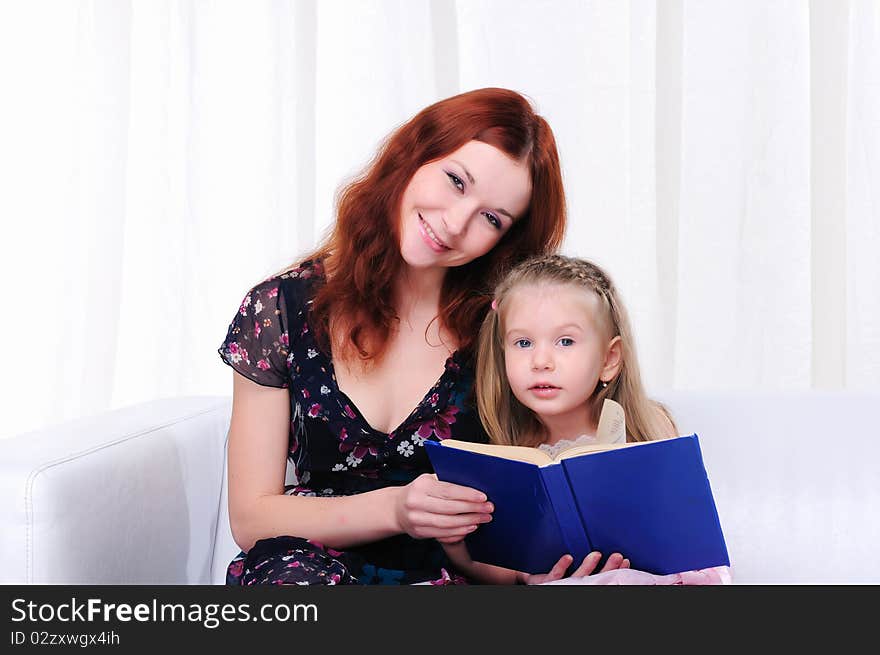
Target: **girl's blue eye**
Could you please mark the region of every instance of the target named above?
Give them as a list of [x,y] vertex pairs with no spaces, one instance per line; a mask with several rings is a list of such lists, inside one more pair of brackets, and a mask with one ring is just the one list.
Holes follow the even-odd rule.
[[494,215],[490,213],[486,212],[484,215],[492,226],[499,230],[502,228],[502,224],[500,220]]
[[526,339],[519,339],[514,342],[514,345],[518,347],[519,348],[526,348],[530,346],[531,344],[530,340]]
[[574,340],[570,338],[561,338],[558,343],[562,346],[568,347],[574,345]]
[[462,180],[457,176],[453,173],[447,171],[447,175],[455,187],[460,191],[464,191],[464,184]]

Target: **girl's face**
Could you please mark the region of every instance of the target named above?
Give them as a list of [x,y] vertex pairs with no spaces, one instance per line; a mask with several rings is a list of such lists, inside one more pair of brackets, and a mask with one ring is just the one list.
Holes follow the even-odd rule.
[[619,337],[611,338],[605,311],[597,294],[576,285],[552,283],[526,285],[513,289],[505,302],[503,344],[507,378],[516,398],[540,417],[558,423],[586,420],[589,414],[588,402],[602,377],[607,382],[619,369],[619,347],[613,348],[619,341]]
[[427,163],[417,170],[403,193],[400,214],[400,245],[402,258],[410,267],[419,269],[452,267],[466,264],[490,251],[510,228],[514,221],[527,210],[531,193],[530,175],[524,163],[517,162],[493,146],[472,140],[457,150],[438,160]]

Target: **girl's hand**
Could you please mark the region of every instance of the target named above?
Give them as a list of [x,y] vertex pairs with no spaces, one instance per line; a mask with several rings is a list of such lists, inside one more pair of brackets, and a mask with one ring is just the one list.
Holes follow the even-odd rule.
[[455,543],[462,540],[466,535],[476,529],[479,524],[490,521],[494,507],[487,500],[485,494],[472,488],[439,481],[435,474],[423,474],[407,485],[398,489],[399,493],[395,496],[394,515],[399,530],[417,539],[434,538],[443,543]]
[[[560,559],[547,574],[529,574],[522,572],[517,572],[517,582],[521,584],[540,584],[562,579],[573,560],[572,555],[564,555]],[[592,574],[601,559],[601,553],[596,550],[587,555],[579,567],[574,571],[570,577],[582,577]],[[619,553],[613,553],[608,559],[600,572],[604,572],[612,570],[629,568],[630,562]]]
[[456,567],[462,570],[468,570],[474,563],[471,558],[468,550],[463,540],[452,543],[448,542],[441,542],[442,547],[449,558]]

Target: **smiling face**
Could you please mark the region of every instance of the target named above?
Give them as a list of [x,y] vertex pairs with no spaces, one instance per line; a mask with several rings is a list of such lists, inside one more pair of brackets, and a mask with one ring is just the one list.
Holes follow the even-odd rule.
[[612,338],[607,312],[596,293],[573,284],[545,284],[529,284],[513,289],[505,301],[503,347],[507,378],[512,392],[521,403],[536,413],[551,432],[575,432],[571,436],[595,431],[596,426],[590,424],[589,402],[601,380],[609,381],[620,369],[620,337]]
[[473,140],[443,158],[425,164],[416,171],[403,193],[400,208],[400,244],[401,254],[406,264],[415,269],[444,268],[464,265],[483,255],[493,248],[514,223],[527,210],[530,200],[531,184],[528,170],[524,163],[515,161],[496,147]]

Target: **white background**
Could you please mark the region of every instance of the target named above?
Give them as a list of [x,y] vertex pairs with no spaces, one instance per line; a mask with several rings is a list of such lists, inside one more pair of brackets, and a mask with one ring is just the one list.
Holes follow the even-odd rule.
[[503,85],[526,94],[554,127],[571,211],[564,251],[603,263],[618,282],[632,316],[648,389],[880,389],[880,3],[869,0],[697,1],[400,0],[366,1],[0,0],[0,264],[2,376],[0,437],[162,396],[231,393],[232,372],[215,353],[247,288],[314,246],[333,219],[334,192],[366,164],[382,137],[427,104],[460,91]]

